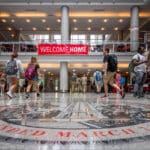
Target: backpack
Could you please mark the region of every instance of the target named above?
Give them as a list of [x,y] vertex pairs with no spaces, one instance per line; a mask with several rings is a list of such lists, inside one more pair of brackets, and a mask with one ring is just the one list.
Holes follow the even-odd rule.
[[5,73],[8,75],[16,75],[18,71],[17,63],[16,60],[10,60],[7,64],[5,68]]
[[[134,66],[133,60],[131,60],[128,66],[128,69],[130,73],[135,73],[134,69],[135,65]],[[140,61],[140,56],[138,54],[138,61]]]
[[111,54],[110,56],[109,54],[108,63],[108,70],[112,72],[117,71],[117,63],[118,65],[117,56],[115,54]]
[[125,84],[125,77],[121,77],[120,80],[120,84]]
[[95,77],[96,81],[100,81],[101,80],[101,76],[100,72],[96,72],[96,73]]
[[33,79],[36,74],[35,65],[33,64],[29,64],[25,72],[25,78],[30,80]]
[[72,75],[71,79],[72,81],[76,81],[77,77],[74,75]]
[[130,73],[134,73],[134,65],[133,61],[130,61],[129,66],[128,64],[128,69]]

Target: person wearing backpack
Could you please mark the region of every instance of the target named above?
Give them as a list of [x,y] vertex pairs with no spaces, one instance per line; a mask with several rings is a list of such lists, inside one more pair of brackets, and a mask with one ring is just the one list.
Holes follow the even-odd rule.
[[125,96],[125,94],[123,90],[121,90],[121,88],[115,83],[115,79],[114,79],[117,69],[117,64],[118,64],[117,60],[117,56],[113,54],[109,54],[109,50],[108,48],[104,48],[103,51],[104,58],[103,59],[103,75],[104,89],[105,95],[101,98],[105,98],[109,96],[108,93],[108,83],[119,92],[122,98],[126,97]]
[[31,57],[31,61],[28,65],[25,72],[25,77],[28,81],[28,84],[26,90],[26,98],[29,98],[29,95],[32,85],[35,89],[36,95],[39,96],[40,96],[39,92],[38,79],[38,78],[40,74],[40,67],[37,61],[37,58],[33,56]]
[[146,48],[140,47],[139,47],[137,52],[138,53],[134,55],[132,59],[135,67],[134,66],[135,77],[135,81],[133,91],[134,92],[133,95],[134,97],[138,97],[139,98],[144,97],[143,88],[144,82],[145,84],[146,76],[146,67],[147,67],[146,65],[147,61],[145,55],[144,57],[145,49]]
[[102,89],[103,83],[102,72],[97,69],[96,70],[93,75],[94,80],[96,88],[96,92],[99,93],[101,92],[101,87]]
[[16,90],[18,85],[20,76],[25,73],[24,72],[24,71],[21,60],[18,59],[18,55],[19,54],[15,53],[11,55],[11,59],[9,61],[8,60],[5,68],[5,72],[7,76],[8,90],[7,94],[6,92],[7,95],[10,99],[14,97],[15,95]]

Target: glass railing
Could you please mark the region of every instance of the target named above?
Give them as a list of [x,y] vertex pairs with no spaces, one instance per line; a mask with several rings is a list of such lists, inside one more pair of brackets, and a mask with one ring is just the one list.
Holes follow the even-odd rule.
[[[111,52],[122,52],[122,53],[126,52],[130,52],[131,50],[131,44],[132,46],[133,42],[116,42],[112,41],[94,42],[90,42],[82,43],[78,41],[79,42],[65,42],[65,44],[88,44],[89,46],[89,54],[93,53],[98,53],[102,52],[102,51],[104,47],[108,47],[109,48]],[[0,53],[11,52],[37,52],[38,50],[38,44],[42,44],[37,42],[0,42]],[[64,44],[62,43],[47,42],[45,43],[41,43],[43,44]],[[143,45],[145,44],[141,43],[139,44]]]

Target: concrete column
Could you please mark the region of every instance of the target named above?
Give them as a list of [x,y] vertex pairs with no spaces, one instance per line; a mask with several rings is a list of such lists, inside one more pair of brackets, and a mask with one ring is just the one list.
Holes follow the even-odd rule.
[[62,93],[67,92],[68,92],[68,63],[66,62],[61,62],[60,65],[60,92],[64,92]]
[[69,41],[69,30],[70,32],[69,27],[69,8],[66,6],[62,6],[61,9],[61,15],[62,13],[61,20],[61,31],[62,43],[68,43]]
[[[62,13],[61,20],[61,36],[62,44],[68,43],[69,41],[69,8],[66,6],[62,6],[61,9],[61,15]],[[60,92],[68,92],[68,63],[66,62],[60,62]]]
[[130,29],[130,37],[131,47],[131,51],[137,51],[137,50],[139,46],[139,8],[136,6],[135,6],[131,8],[131,14]]

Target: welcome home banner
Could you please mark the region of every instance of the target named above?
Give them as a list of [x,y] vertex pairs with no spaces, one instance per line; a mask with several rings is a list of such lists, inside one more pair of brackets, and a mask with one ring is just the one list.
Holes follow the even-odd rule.
[[88,55],[88,51],[89,47],[87,44],[39,44],[38,47],[38,54],[41,55]]

